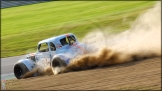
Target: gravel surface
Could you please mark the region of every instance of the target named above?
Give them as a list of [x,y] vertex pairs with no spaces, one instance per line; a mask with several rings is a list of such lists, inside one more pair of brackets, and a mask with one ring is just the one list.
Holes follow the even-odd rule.
[[133,62],[117,65],[101,68],[97,68],[95,69],[82,71],[72,72],[56,75],[38,77],[34,77],[25,79],[17,80],[12,80],[6,81],[6,89],[14,89],[14,90],[18,89],[25,90],[25,89],[30,90],[123,90],[130,89],[128,90],[137,89],[141,89],[160,90],[161,88],[161,57],[157,57],[157,58],[148,59],[139,61]]

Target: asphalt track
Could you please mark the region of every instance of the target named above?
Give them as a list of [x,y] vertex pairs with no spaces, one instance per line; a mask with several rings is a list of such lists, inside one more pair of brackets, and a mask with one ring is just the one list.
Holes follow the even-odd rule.
[[20,56],[18,56],[5,58],[1,58],[1,75],[13,73],[13,67],[16,62],[20,59],[24,58],[24,55]]
[[10,57],[6,58],[1,58],[1,83],[2,81],[2,80],[6,80],[15,79],[15,77],[13,73],[13,67],[16,62],[20,59],[26,58],[25,57],[25,55],[21,55],[21,56]]
[[45,76],[32,77],[30,78],[18,80],[12,80],[6,81],[5,85],[7,90],[12,89],[29,90],[127,90],[127,89],[131,90],[135,89],[135,90],[139,89],[144,90],[148,89],[153,90],[161,90],[161,57],[155,57],[157,58],[146,59],[144,60],[127,63],[102,68],[98,68],[89,70],[73,72],[66,73],[57,75]]

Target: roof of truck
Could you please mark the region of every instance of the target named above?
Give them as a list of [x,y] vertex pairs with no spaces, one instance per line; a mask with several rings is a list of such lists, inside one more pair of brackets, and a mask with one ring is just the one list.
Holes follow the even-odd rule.
[[67,33],[69,34],[65,34],[57,36],[56,36],[49,38],[43,40],[38,43],[39,44],[48,42],[52,42],[57,39],[60,39],[67,36],[68,35],[75,35],[71,33]]

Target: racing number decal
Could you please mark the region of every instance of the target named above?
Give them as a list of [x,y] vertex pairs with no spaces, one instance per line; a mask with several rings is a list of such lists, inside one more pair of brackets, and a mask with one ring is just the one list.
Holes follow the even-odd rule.
[[45,68],[47,66],[50,65],[50,58],[42,58],[41,61],[42,59],[42,63]]

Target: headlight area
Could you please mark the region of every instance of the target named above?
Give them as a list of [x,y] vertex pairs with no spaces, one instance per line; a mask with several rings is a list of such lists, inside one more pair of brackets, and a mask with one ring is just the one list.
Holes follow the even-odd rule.
[[34,61],[35,63],[35,56],[27,56],[26,58]]

